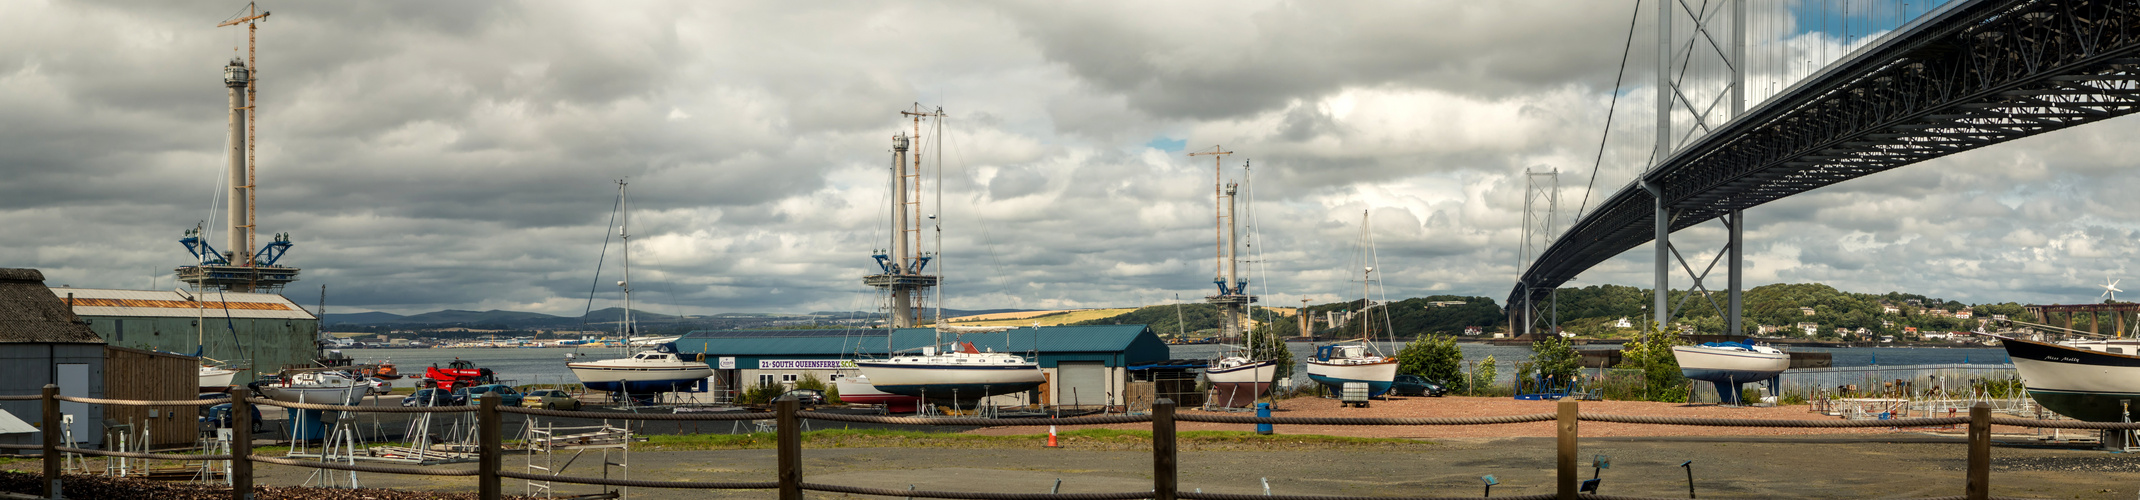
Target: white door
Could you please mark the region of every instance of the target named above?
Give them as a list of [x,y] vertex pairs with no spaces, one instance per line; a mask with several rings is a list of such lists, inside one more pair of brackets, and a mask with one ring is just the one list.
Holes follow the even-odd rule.
[[1058,361],[1057,378],[1059,385],[1056,390],[1055,403],[1059,405],[1101,405],[1108,404],[1109,400],[1105,375],[1106,371],[1104,364],[1098,361]]
[[[90,396],[89,391],[90,386],[89,365],[80,363],[65,363],[57,365],[57,383],[60,395],[64,396],[85,398]],[[61,412],[72,417],[71,431],[73,439],[78,443],[95,442],[90,432],[89,404],[74,402],[61,402]]]

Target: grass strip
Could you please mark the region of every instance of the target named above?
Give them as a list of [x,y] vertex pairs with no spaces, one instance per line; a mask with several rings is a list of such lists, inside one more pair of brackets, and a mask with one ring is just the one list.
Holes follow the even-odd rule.
[[[803,436],[803,446],[814,448],[886,448],[909,447],[954,448],[1027,448],[1043,446],[1047,434],[987,435],[872,429],[837,429],[805,432]],[[1261,435],[1246,431],[1183,431],[1177,433],[1177,446],[1184,450],[1327,449],[1395,449],[1432,446],[1432,442],[1397,438],[1370,438],[1312,435]],[[771,433],[739,434],[650,435],[643,450],[658,451],[773,449],[776,439]],[[1119,450],[1150,449],[1151,432],[1138,430],[1082,429],[1058,433],[1058,442],[1064,449]]]

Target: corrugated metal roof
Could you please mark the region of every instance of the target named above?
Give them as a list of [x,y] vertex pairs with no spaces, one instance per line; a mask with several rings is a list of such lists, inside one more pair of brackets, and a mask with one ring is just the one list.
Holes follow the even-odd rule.
[[204,292],[196,295],[197,302],[176,291],[132,290],[77,288],[53,288],[52,292],[63,299],[71,294],[74,300],[73,311],[80,316],[159,317],[194,317],[204,312],[209,316],[227,316],[232,318],[301,319],[316,319],[313,315],[285,297],[277,294],[225,292]]
[[[680,352],[713,356],[809,356],[886,355],[886,329],[852,329],[848,330],[762,330],[694,331],[675,341]],[[977,349],[1010,352],[1038,351],[1043,356],[1075,353],[1122,354],[1126,363],[1167,359],[1165,344],[1144,325],[1059,326],[1034,328],[1028,327],[994,333],[944,334],[947,342],[957,338],[973,344]],[[925,328],[891,330],[890,349],[905,350],[928,345],[933,341],[934,330]]]

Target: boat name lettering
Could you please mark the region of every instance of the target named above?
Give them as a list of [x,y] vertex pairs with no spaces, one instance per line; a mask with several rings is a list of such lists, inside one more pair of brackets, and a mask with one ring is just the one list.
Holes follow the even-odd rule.
[[857,367],[852,360],[758,360],[758,369],[851,369]]
[[2052,355],[2053,356],[2046,356],[2045,361],[2054,361],[2072,363],[2078,363],[2081,361],[2077,358],[2071,357],[2064,357]]

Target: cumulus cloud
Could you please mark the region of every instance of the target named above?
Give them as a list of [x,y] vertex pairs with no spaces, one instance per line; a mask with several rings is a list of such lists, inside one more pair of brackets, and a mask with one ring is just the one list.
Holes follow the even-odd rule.
[[[942,223],[921,233],[942,255],[947,306],[1050,308],[1153,304],[1208,295],[1213,264],[1214,175],[1241,184],[1255,287],[1271,303],[1342,300],[1357,295],[1362,213],[1371,213],[1382,278],[1392,297],[1444,292],[1504,297],[1516,274],[1526,169],[1561,171],[1562,221],[1619,188],[1644,160],[1641,115],[1652,95],[1635,74],[1620,97],[1615,134],[1587,205],[1582,201],[1615,79],[1628,5],[1616,2],[1455,2],[1352,4],[1265,1],[1244,3],[667,3],[473,2],[265,3],[273,14],[261,27],[260,228],[296,235],[289,262],[307,269],[292,296],[309,297],[323,283],[335,310],[513,309],[576,314],[593,288],[613,303],[615,179],[631,180],[634,278],[646,308],[660,312],[875,310],[878,299],[859,282],[887,241],[890,137],[914,131],[898,110],[944,107],[945,131],[924,130],[928,213]],[[215,221],[226,113],[219,69],[244,42],[241,29],[213,27],[238,6],[116,1],[0,4],[0,228],[0,265],[43,268],[57,285],[168,289],[171,269],[188,259],[175,240],[198,222]],[[2126,271],[2140,226],[2125,138],[2140,124],[2119,119],[1887,172],[1750,210],[1749,282],[1822,281],[1850,291],[1909,290],[1968,300],[2074,301],[2090,298],[2087,282]],[[1578,283],[1649,284],[1647,246],[1586,273]],[[1844,42],[1782,28],[1767,35],[1795,51],[1843,50]],[[1688,251],[1722,238],[1713,224],[1682,233]],[[1217,146],[1236,152],[1219,165],[1183,154]]]

